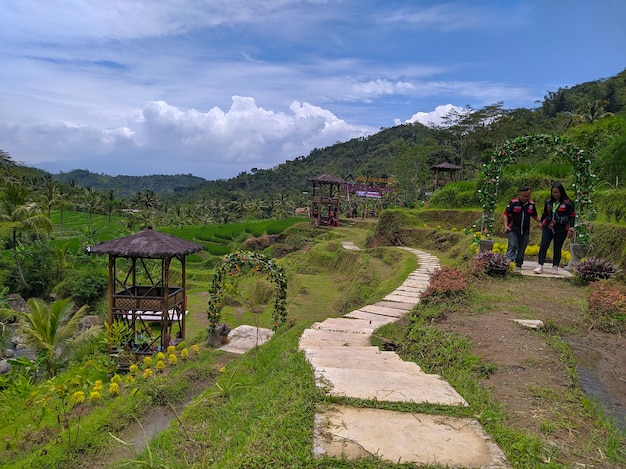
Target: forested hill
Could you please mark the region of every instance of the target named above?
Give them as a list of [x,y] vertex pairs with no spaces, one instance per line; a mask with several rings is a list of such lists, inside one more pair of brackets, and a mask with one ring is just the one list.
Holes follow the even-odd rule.
[[81,170],[54,175],[55,179],[67,184],[88,187],[100,192],[114,191],[118,197],[128,198],[145,189],[153,190],[163,199],[174,199],[182,204],[200,198],[218,198],[230,200],[289,196],[293,200],[309,188],[306,178],[327,173],[343,178],[365,176],[382,178],[393,177],[396,181],[396,187],[403,198],[414,199],[420,192],[429,188],[431,179],[430,166],[444,161],[463,166],[463,178],[474,177],[485,158],[498,145],[511,138],[534,133],[564,133],[580,123],[591,123],[607,115],[624,114],[626,103],[626,69],[614,77],[602,79],[547,93],[540,107],[532,109],[505,110],[500,103],[475,110],[469,115],[451,114],[448,127],[436,129],[428,128],[420,124],[401,125],[383,130],[369,137],[350,140],[321,149],[314,149],[308,156],[300,156],[267,170],[252,169],[228,180],[208,181],[192,175],[117,176],[113,177]]

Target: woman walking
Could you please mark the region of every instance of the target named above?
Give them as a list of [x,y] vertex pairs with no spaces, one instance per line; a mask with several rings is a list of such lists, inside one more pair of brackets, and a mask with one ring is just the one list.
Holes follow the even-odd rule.
[[541,218],[542,236],[538,259],[538,264],[534,271],[537,275],[542,273],[547,251],[552,241],[554,241],[553,245],[552,274],[558,274],[558,269],[561,259],[561,250],[566,237],[572,237],[575,223],[575,210],[573,202],[570,200],[562,184],[554,182],[551,188],[551,197],[546,200]]

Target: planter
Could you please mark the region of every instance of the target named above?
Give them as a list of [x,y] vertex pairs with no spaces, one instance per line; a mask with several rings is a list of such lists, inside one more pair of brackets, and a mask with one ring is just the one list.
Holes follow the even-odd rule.
[[490,269],[485,272],[490,276],[495,277],[504,277],[506,274],[508,270],[508,268],[506,269]]
[[586,245],[574,243],[571,243],[569,247],[571,257],[565,269],[570,270],[572,266],[580,262],[582,258],[583,258],[587,255],[588,249]]
[[228,334],[230,331],[229,325],[219,324],[214,331],[208,333],[207,341],[207,345],[214,347],[224,344],[228,342]]
[[490,239],[485,239],[483,240],[479,240],[479,252],[487,252],[492,251],[495,241]]

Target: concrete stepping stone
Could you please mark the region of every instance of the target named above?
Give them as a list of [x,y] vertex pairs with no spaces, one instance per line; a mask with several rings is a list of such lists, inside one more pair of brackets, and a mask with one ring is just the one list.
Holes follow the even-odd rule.
[[[393,301],[380,301],[370,306],[375,306],[389,308],[398,309],[403,310],[407,312],[413,309],[414,305]],[[361,310],[365,310],[364,308],[360,308]]]
[[415,296],[411,297],[398,294],[395,292],[388,295],[383,298],[383,300],[393,302],[404,303],[409,304],[413,306],[419,303],[419,297]]
[[400,309],[391,307],[383,306],[378,306],[378,303],[374,305],[366,305],[358,310],[361,311],[376,314],[383,316],[387,316],[399,319],[405,316],[413,307],[413,305],[408,309]]
[[324,456],[353,459],[375,455],[384,460],[396,463],[412,463],[419,467],[435,465],[453,468],[485,468],[496,469],[509,467],[505,456],[495,443],[485,434],[477,421],[472,419],[420,414],[405,413],[375,409],[358,408],[343,406],[334,406],[316,414],[314,441],[314,452],[317,457]]
[[363,350],[356,351],[351,347],[330,347],[327,349],[319,350],[305,349],[305,355],[310,364],[316,369],[333,368],[359,368],[363,370],[383,371],[387,371],[411,373],[421,373],[421,369],[416,363],[403,361],[398,355],[393,352],[387,351],[381,351],[376,347],[371,347],[370,353]]
[[301,336],[300,341],[300,348],[324,347],[331,346],[344,346],[348,347],[353,346],[371,346],[371,342],[370,335],[364,334],[345,332],[338,332],[310,329],[306,329]]
[[315,323],[311,326],[312,329],[342,332],[347,332],[367,334],[371,335],[373,333],[377,326],[372,324],[367,321],[361,319],[340,317],[342,318],[329,318],[321,322]]
[[356,310],[351,312],[344,315],[344,317],[351,318],[366,320],[371,324],[377,327],[395,322],[399,318],[392,316],[386,316],[378,314],[368,312],[360,310]]
[[388,402],[410,402],[424,404],[467,406],[467,402],[458,394],[450,384],[439,376],[434,374],[427,374],[417,370],[413,373],[371,370],[352,368],[337,368],[326,367],[315,369],[315,375],[321,387],[325,388],[330,395],[363,399],[371,399]]

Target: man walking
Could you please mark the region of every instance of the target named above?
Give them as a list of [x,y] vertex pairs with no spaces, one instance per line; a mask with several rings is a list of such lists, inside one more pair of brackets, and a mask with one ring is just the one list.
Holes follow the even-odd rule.
[[506,255],[509,262],[515,262],[515,271],[520,271],[524,260],[524,253],[529,241],[530,227],[530,222],[531,218],[540,223],[536,207],[534,201],[530,200],[530,196],[531,192],[528,186],[521,186],[517,197],[509,201],[503,213],[504,230],[508,235],[508,245]]

